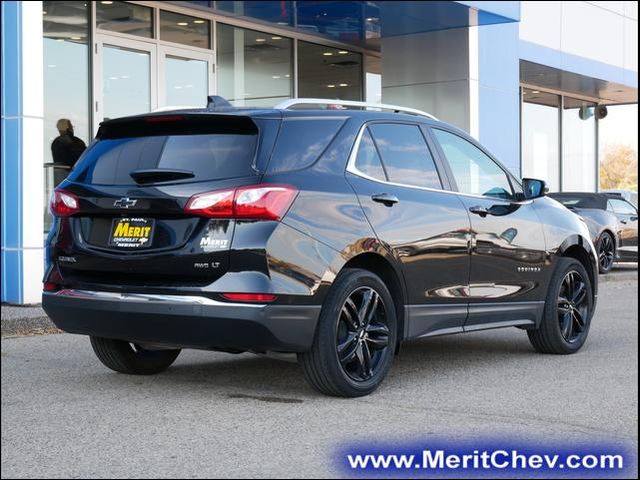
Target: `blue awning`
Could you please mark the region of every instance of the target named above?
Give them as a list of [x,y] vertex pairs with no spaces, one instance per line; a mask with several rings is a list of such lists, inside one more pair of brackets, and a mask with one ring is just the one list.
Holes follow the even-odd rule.
[[517,22],[520,18],[520,1],[478,1],[474,2],[452,1],[402,1],[398,0],[360,1],[307,0],[296,2],[263,0],[265,1],[216,1],[216,9],[223,14],[237,16],[306,32],[321,38],[328,38],[373,49],[378,49],[381,37],[413,34],[454,28],[512,22]]

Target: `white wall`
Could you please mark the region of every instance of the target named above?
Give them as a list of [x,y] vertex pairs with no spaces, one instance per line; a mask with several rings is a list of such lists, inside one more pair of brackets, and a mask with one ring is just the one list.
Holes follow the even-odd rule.
[[43,80],[42,1],[22,2],[22,62],[23,96],[22,100],[23,120],[22,143],[23,195],[22,199],[23,277],[23,302],[28,304],[41,302],[42,280],[44,272],[44,228],[42,207],[44,202],[44,175],[42,163],[43,141]]
[[575,1],[522,1],[521,6],[520,39],[547,47],[565,53],[570,54],[633,71],[637,71],[638,42],[637,29],[637,2],[627,1],[603,1],[597,2]]
[[469,28],[463,28],[382,38],[382,94],[383,102],[414,107],[428,112],[445,121],[453,124],[466,131],[470,130],[470,98]]

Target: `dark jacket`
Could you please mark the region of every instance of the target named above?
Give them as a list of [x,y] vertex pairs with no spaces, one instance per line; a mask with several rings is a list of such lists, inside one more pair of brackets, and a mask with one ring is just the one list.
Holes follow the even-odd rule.
[[51,145],[51,149],[54,163],[72,168],[86,148],[85,142],[71,134],[63,134],[56,138]]

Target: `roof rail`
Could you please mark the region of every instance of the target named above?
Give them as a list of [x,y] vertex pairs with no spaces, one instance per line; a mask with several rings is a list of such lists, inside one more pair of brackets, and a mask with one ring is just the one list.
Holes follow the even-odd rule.
[[436,117],[426,112],[416,109],[401,106],[386,104],[381,104],[357,101],[336,100],[332,99],[306,98],[295,98],[293,99],[285,100],[274,107],[275,109],[286,110],[298,105],[321,105],[347,107],[357,107],[369,110],[391,110],[396,113],[404,113],[426,117],[437,121]]

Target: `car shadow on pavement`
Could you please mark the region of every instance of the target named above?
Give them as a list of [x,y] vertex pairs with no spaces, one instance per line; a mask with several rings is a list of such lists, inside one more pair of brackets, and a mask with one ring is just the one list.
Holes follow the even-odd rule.
[[[183,357],[165,373],[153,377],[153,382],[167,388],[198,385],[211,389],[211,393],[234,397],[286,403],[294,403],[303,397],[311,398],[318,397],[304,381],[302,369],[299,364],[250,354],[237,355],[214,353],[209,361],[206,357],[206,352],[200,352],[196,358],[192,355],[188,358]],[[517,359],[522,362],[525,358],[537,355],[526,339],[526,334],[522,331],[522,338],[502,334],[494,337],[486,334],[471,334],[415,340],[403,344],[400,353],[395,359],[391,372],[394,378],[401,377],[403,382],[437,382],[439,378],[447,378],[462,370],[468,370],[470,363],[490,369]],[[121,377],[124,381],[130,377]]]

